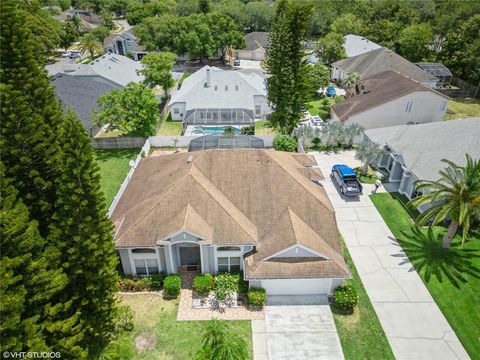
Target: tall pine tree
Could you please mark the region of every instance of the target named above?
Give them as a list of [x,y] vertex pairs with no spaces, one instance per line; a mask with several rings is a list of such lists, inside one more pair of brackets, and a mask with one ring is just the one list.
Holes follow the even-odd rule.
[[116,303],[114,295],[117,280],[116,269],[117,260],[112,235],[113,225],[108,217],[104,198],[100,188],[98,168],[93,158],[93,150],[89,136],[73,111],[68,110],[63,124],[60,130],[60,136],[64,140],[63,151],[57,154],[56,161],[60,166],[60,175],[56,180],[57,196],[56,211],[52,218],[52,233],[51,240],[61,252],[61,264],[69,279],[68,284],[61,295],[65,297],[64,301],[73,300],[73,309],[80,311],[80,318],[85,331],[84,346],[89,352],[90,356],[95,355],[108,341],[115,325]]
[[18,0],[2,0],[0,4],[1,14],[0,66],[1,96],[1,130],[0,147],[7,177],[15,179],[15,186],[28,209],[32,218],[38,221],[40,233],[44,237],[53,210],[52,206],[55,197],[54,180],[58,175],[54,161],[54,155],[59,150],[58,135],[58,128],[61,122],[61,110],[45,71],[39,62],[38,47],[28,27],[27,19]]
[[301,117],[304,106],[310,96],[310,85],[308,77],[308,65],[305,59],[304,41],[306,40],[312,10],[311,6],[286,0],[279,0],[277,7],[275,19],[269,35],[269,50],[266,65],[270,75],[267,80],[268,100],[273,106],[274,111],[271,117],[271,122],[280,129],[283,133],[290,134],[298,123]]
[[1,351],[49,351],[53,350],[47,344],[44,328],[58,326],[58,323],[53,323],[50,314],[50,300],[52,296],[59,293],[66,284],[66,276],[57,270],[52,270],[51,265],[48,260],[50,256],[49,251],[45,249],[45,242],[38,232],[37,223],[29,218],[29,213],[27,208],[17,196],[19,192],[14,188],[12,181],[4,177],[4,166],[0,162],[0,184],[2,200],[0,204],[0,245],[1,249],[0,270],[0,314],[1,320],[0,327]]

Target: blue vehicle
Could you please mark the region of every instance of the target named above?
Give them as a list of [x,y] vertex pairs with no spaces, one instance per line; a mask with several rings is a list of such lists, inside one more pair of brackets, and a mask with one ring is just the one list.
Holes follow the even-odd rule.
[[326,89],[326,93],[327,97],[335,97],[336,93],[335,87],[333,86],[328,86]]
[[346,165],[341,164],[337,164],[332,167],[331,176],[332,180],[336,183],[339,188],[341,193],[346,196],[357,196],[362,194],[363,188],[357,178],[354,170]]

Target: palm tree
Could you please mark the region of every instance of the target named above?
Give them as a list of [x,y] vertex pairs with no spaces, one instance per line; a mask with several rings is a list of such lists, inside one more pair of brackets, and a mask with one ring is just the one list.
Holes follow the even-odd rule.
[[341,122],[337,121],[330,121],[326,123],[326,125],[322,130],[323,133],[328,135],[327,141],[327,145],[331,145],[332,144],[332,140],[334,141],[336,145],[341,145],[345,143],[346,138],[346,134],[345,127]]
[[67,21],[71,22],[71,23],[77,32],[77,33],[81,33],[83,29],[83,26],[82,21],[79,15],[76,14],[71,17],[68,18]]
[[294,130],[294,134],[300,141],[304,149],[306,144],[305,144],[307,140],[311,140],[315,137],[315,133],[314,129],[310,126],[306,125],[300,125]]
[[360,81],[360,74],[354,72],[350,74],[342,81],[342,86],[343,88],[348,89],[355,84]]
[[355,123],[351,123],[345,126],[345,135],[348,141],[347,142],[348,147],[352,147],[353,145],[354,138],[362,133],[363,129],[361,126]]
[[362,170],[362,174],[367,174],[368,170],[368,165],[384,152],[380,145],[369,140],[364,139],[357,147],[356,150],[355,158],[359,160],[363,163]]
[[98,41],[96,37],[89,33],[86,34],[80,38],[79,43],[79,49],[82,55],[86,52],[88,52],[89,53],[92,60],[95,58],[95,55],[101,53],[103,50],[102,44]]
[[195,356],[195,360],[242,360],[248,358],[248,352],[247,345],[243,337],[239,337],[238,333],[232,332],[228,326],[226,321],[221,321],[214,319],[207,322],[203,332],[203,336],[202,347],[197,352]]
[[429,208],[417,217],[415,221],[417,226],[424,225],[429,222],[431,228],[447,218],[451,220],[448,229],[443,238],[442,245],[445,248],[449,248],[459,226],[463,226],[462,237],[462,246],[466,238],[474,220],[480,218],[480,161],[474,160],[467,153],[466,157],[467,161],[465,166],[459,166],[448,160],[442,159],[448,165],[444,170],[440,171],[440,179],[436,181],[421,180],[416,182],[415,186],[417,190],[426,190],[425,193],[414,199],[409,202],[410,205],[417,207],[428,204]]

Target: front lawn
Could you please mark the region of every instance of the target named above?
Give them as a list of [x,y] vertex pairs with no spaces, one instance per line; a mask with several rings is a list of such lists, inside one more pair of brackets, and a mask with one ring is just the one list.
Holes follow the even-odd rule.
[[141,149],[133,149],[96,149],[94,152],[95,159],[100,169],[100,177],[101,175],[100,183],[101,189],[104,193],[107,207],[109,207],[119,189],[127,174],[130,169],[129,160],[135,160]]
[[179,136],[182,134],[183,128],[183,122],[181,121],[173,121],[171,118],[171,114],[169,113],[168,117],[162,122],[159,129],[157,133],[157,136]]
[[449,100],[447,112],[444,119],[448,120],[460,118],[477,117],[480,115],[480,100],[476,99],[459,99],[455,100]]
[[262,120],[258,121],[255,121],[255,135],[277,135],[278,133],[277,131],[271,124],[268,120]]
[[359,296],[358,304],[353,314],[349,315],[343,315],[334,308],[332,308],[335,322],[345,358],[347,360],[382,359],[382,360],[395,359],[389,344],[368,296],[366,292],[353,262],[347,249],[342,242],[344,257],[352,273],[352,280],[345,282],[352,284],[356,290]]
[[398,198],[398,194],[381,193],[369,195],[378,210],[407,255],[424,282],[426,286],[472,359],[480,359],[480,234],[478,233],[466,241],[465,245],[461,248],[461,239],[458,234],[454,239],[451,249],[443,249],[440,244],[445,229],[437,226],[429,238],[426,229],[416,230],[412,227],[413,221],[404,204]]
[[[130,332],[125,332],[108,346],[103,355],[105,359],[126,360],[184,360],[192,359],[195,353],[201,345],[204,321],[176,321],[179,300],[166,300],[158,294],[130,294],[121,296],[121,303],[129,306],[134,313],[134,330]],[[244,336],[250,350],[250,357],[252,357],[251,328],[250,321],[229,321],[230,325],[240,334]]]

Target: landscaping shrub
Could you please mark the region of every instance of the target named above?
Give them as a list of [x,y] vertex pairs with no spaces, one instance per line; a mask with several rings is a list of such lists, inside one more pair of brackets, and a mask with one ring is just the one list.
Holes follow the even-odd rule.
[[163,280],[163,276],[160,272],[160,274],[151,275],[150,277],[146,278],[144,278],[146,282],[151,289],[157,289],[161,287],[162,285]]
[[321,144],[321,139],[318,137],[316,137],[311,140],[313,141],[311,141],[313,146],[315,147],[319,147]]
[[139,277],[135,278],[131,277],[126,277],[119,280],[117,284],[119,291],[132,292],[137,292],[154,290],[158,290],[162,285],[163,274],[157,274],[150,277]]
[[129,306],[125,305],[122,305],[117,308],[117,313],[115,327],[116,332],[128,331],[132,331],[134,327],[133,317],[133,313]]
[[358,302],[358,295],[355,289],[352,285],[347,285],[338,287],[334,290],[334,294],[333,301],[334,306],[343,311],[351,313]]
[[297,149],[297,142],[295,138],[291,136],[287,135],[276,135],[273,140],[273,146],[275,150],[291,152],[295,152]]
[[204,274],[202,275],[197,275],[194,280],[193,285],[194,290],[198,293],[202,295],[206,295],[207,294],[212,290],[213,286],[213,276],[210,274]]
[[173,297],[177,297],[180,292],[181,286],[181,280],[179,276],[177,275],[170,275],[165,278],[163,283],[164,291],[167,295]]
[[242,127],[241,130],[241,134],[244,135],[254,135],[255,129],[255,124],[250,124],[252,125]]
[[266,300],[267,298],[265,289],[261,288],[250,288],[247,293],[247,302],[249,306],[252,306],[261,307],[266,304]]
[[229,295],[233,295],[239,291],[240,274],[233,275],[229,273],[224,273],[216,276],[215,281],[215,285],[214,290],[216,299],[220,301],[225,300]]

